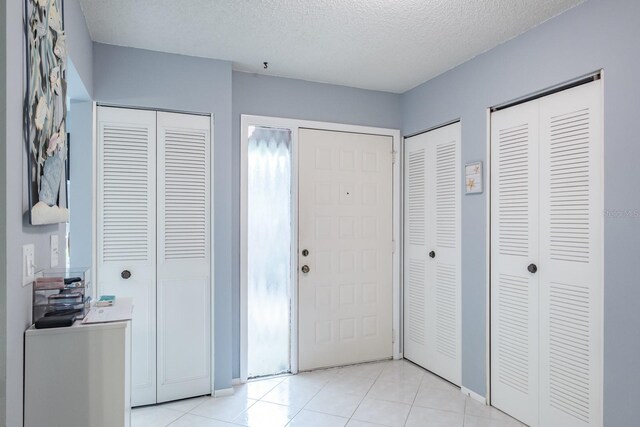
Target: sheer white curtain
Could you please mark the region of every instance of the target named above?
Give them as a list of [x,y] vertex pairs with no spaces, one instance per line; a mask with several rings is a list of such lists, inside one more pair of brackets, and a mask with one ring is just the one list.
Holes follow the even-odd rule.
[[248,145],[248,363],[248,377],[254,377],[290,371],[290,341],[291,217],[291,130],[260,127],[250,127]]

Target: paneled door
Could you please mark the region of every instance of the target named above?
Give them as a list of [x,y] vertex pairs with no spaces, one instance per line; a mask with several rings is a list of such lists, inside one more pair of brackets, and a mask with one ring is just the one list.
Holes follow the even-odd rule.
[[100,293],[132,298],[134,302],[132,330],[132,407],[156,403],[156,112],[151,111],[104,107],[98,107],[97,118],[98,150],[97,165],[97,202],[98,208],[97,223],[97,287]]
[[158,138],[157,283],[157,349],[157,401],[162,402],[211,393],[211,307],[210,194],[210,135],[211,117],[175,113],[157,112]]
[[392,357],[392,183],[392,137],[309,129],[299,129],[299,257],[299,370],[306,370],[382,359]]
[[461,284],[460,205],[461,185],[460,162],[460,123],[458,122],[409,138],[405,140],[405,246],[404,341],[404,357],[443,377],[457,385],[461,384]]
[[603,422],[602,388],[603,362],[602,306],[603,302],[603,191],[602,82],[598,80],[491,114],[492,145],[491,282],[491,392],[492,404],[533,427],[574,427],[601,426]]

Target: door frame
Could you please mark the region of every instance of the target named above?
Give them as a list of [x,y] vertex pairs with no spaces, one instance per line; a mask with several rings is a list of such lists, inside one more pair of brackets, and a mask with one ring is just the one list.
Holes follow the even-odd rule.
[[[486,310],[485,314],[486,334],[485,340],[486,392],[484,399],[486,399],[486,405],[493,406],[491,402],[491,289],[491,236],[491,194],[492,190],[491,175],[491,156],[492,150],[491,127],[492,113],[499,108],[513,106],[569,89],[582,84],[588,84],[588,79],[601,80],[601,98],[603,102],[600,120],[602,121],[602,133],[600,137],[602,141],[600,157],[604,159],[604,151],[605,137],[604,133],[605,123],[605,76],[604,69],[600,69],[581,76],[505,102],[486,108],[486,140],[485,169],[484,174],[486,198],[486,224],[485,228],[486,254],[485,260],[486,272]],[[605,227],[602,226],[602,243],[599,253],[601,264],[601,283],[603,284],[602,297],[598,308],[601,318],[598,332],[600,337],[600,353],[597,357],[604,363],[604,294],[605,274],[604,257]],[[596,381],[599,386],[600,401],[603,402],[604,394],[604,364]],[[603,186],[601,196],[601,206],[605,206],[604,192],[605,170],[603,165],[601,180]],[[476,400],[481,400],[482,396],[472,392]],[[601,405],[600,414],[604,418],[604,412]]]
[[[241,116],[241,135],[240,139],[241,149],[241,193],[240,208],[241,216],[240,241],[240,382],[246,382],[248,378],[248,307],[247,300],[248,280],[247,276],[248,258],[247,248],[248,213],[247,209],[248,195],[248,126],[274,127],[292,130],[291,148],[292,170],[291,182],[292,194],[291,198],[292,210],[291,279],[291,300],[298,302],[298,197],[298,132],[301,128],[388,136],[392,138],[393,150],[393,245],[392,264],[393,290],[392,313],[392,331],[393,359],[402,359],[400,342],[401,332],[401,270],[400,266],[401,238],[401,190],[402,142],[400,130],[394,129],[274,117],[250,115]],[[291,306],[291,343],[290,352],[291,374],[298,374],[298,303]]]
[[215,115],[211,113],[177,110],[140,106],[116,104],[93,101],[92,148],[92,197],[91,201],[92,209],[92,266],[90,272],[93,296],[99,294],[97,278],[98,231],[98,217],[99,213],[98,198],[98,156],[98,107],[107,107],[138,110],[148,110],[158,112],[188,114],[208,117],[210,121],[210,145],[209,149],[210,163],[210,240],[210,331],[210,386],[211,394],[215,395],[215,273],[215,196],[215,151],[214,147],[215,137]]

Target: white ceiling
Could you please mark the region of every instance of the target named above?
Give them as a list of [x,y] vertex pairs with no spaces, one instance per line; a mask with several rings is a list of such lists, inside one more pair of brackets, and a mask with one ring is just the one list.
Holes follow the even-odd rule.
[[[92,38],[98,42],[232,61],[235,70],[260,73],[390,92],[402,93],[440,74],[578,4],[584,0],[246,0],[80,0]],[[263,61],[269,61],[269,70],[262,69]]]

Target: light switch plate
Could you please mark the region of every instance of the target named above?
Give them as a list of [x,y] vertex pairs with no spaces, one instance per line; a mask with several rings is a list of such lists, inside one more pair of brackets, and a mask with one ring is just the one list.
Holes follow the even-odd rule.
[[33,282],[35,278],[35,244],[24,244],[22,251],[22,286],[26,286]]
[[58,235],[54,235],[56,234],[50,236],[50,263],[51,267],[55,267],[58,266],[59,258],[59,256]]

